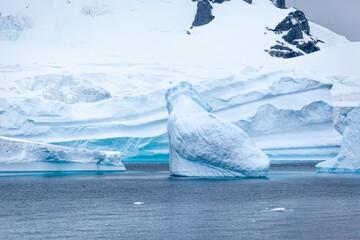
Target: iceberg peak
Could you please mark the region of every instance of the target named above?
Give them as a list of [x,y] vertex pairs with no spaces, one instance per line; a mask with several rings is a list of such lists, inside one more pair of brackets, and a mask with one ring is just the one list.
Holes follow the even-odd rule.
[[197,92],[189,82],[183,81],[180,84],[172,88],[168,89],[165,96],[167,103],[167,107],[169,114],[173,111],[175,105],[179,102],[178,99],[179,96],[183,97],[185,96],[192,99],[193,101],[199,105],[208,112],[212,112],[212,108],[206,100],[198,93]]

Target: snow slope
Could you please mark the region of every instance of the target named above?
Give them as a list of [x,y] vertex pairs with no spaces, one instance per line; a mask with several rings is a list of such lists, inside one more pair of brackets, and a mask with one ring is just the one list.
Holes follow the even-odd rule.
[[[150,1],[130,0],[116,1],[112,0],[94,1],[85,0],[11,1],[0,0],[1,16],[25,16],[32,24],[20,31],[16,41],[0,41],[0,82],[0,135],[36,141],[97,150],[121,151],[124,160],[139,159],[168,159],[168,140],[166,134],[167,113],[164,96],[166,90],[178,82],[186,80],[212,105],[217,116],[224,120],[247,125],[247,132],[272,160],[325,160],[335,157],[340,148],[341,136],[334,128],[330,117],[334,109],[352,108],[360,104],[360,43],[351,43],[344,38],[314,23],[310,23],[311,34],[325,43],[319,43],[320,51],[292,59],[273,58],[265,51],[282,37],[265,29],[274,27],[294,9],[278,9],[269,0],[254,0],[251,5],[243,1],[227,1],[221,4],[213,4],[213,14],[216,18],[207,25],[190,29],[196,12],[196,3],[189,0]],[[292,116],[293,125],[288,123],[288,116]],[[273,127],[275,131],[269,131],[269,126]]]

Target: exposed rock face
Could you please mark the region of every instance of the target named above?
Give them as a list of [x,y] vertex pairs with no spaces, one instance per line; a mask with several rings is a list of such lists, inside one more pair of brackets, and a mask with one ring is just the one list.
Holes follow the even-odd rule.
[[290,12],[288,16],[281,22],[275,27],[274,31],[275,31],[279,32],[292,30],[296,28],[300,30],[300,31],[304,31],[306,34],[310,34],[310,27],[304,13],[303,12],[299,10],[295,10],[294,12]]
[[[320,40],[315,39],[311,36],[309,23],[302,11],[294,10],[287,15],[274,29],[267,28],[268,30],[273,32],[282,36],[283,41],[277,41],[277,44],[266,50],[272,57],[291,58],[318,51],[321,49],[317,45]],[[213,3],[221,4],[228,0],[192,0],[193,2],[197,2],[197,11],[191,27],[197,27],[205,25],[211,22],[216,17],[212,15]],[[275,6],[282,9],[286,9],[285,0],[271,0]],[[252,0],[242,0],[248,3],[252,5]],[[191,31],[186,32],[189,36]]]
[[270,50],[266,50],[270,55],[274,57],[285,58],[291,58],[303,55],[302,53],[298,51],[294,51],[294,50],[286,46],[282,45],[275,45],[271,47]]
[[316,40],[312,41],[311,41],[301,44],[297,44],[297,47],[303,51],[307,54],[318,51],[321,49],[317,46],[316,45],[318,41]]
[[275,6],[282,9],[286,9],[286,5],[285,0],[271,0],[274,4]]
[[[216,17],[212,15],[212,10],[213,8],[211,4],[218,3],[216,4],[221,4],[225,2],[226,1],[231,1],[229,0],[192,0],[193,2],[197,2],[197,10],[194,21],[193,20],[192,27],[196,27],[205,25],[211,22],[211,21]],[[252,4],[252,0],[242,0],[250,4]],[[190,34],[190,32],[187,33]]]
[[229,0],[209,0],[213,3],[220,3],[220,4],[224,2],[225,1],[231,1]]
[[212,8],[213,8],[208,0],[202,0],[197,2],[197,10],[194,21],[193,20],[192,26],[200,26],[205,25],[209,23],[215,18],[212,14]]
[[[216,3],[220,4],[226,1],[231,1],[229,0],[192,0],[193,2],[197,2],[197,10],[194,21],[193,20],[192,26],[194,26],[196,27],[205,25],[211,22],[211,21],[216,17],[212,15],[212,11],[213,7],[212,7],[211,3]],[[249,1],[251,2],[252,0],[243,0],[248,2]]]
[[321,49],[316,45],[319,41],[313,38],[310,33],[310,27],[305,15],[302,11],[296,10],[289,13],[289,15],[274,28],[276,29],[268,29],[278,34],[282,34],[285,32],[287,33],[282,36],[286,43],[296,46],[300,51],[289,50],[289,47],[286,48],[284,47],[285,43],[281,43],[281,45],[276,45],[272,47],[270,51],[268,51],[271,56],[286,58],[294,57],[318,51]]

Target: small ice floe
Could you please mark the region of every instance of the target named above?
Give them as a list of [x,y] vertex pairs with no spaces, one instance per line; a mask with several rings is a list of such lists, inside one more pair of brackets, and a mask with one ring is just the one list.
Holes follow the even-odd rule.
[[287,210],[284,208],[274,208],[269,211],[278,212],[284,212]]
[[137,205],[144,205],[144,202],[135,202],[132,204]]
[[268,208],[265,208],[265,211],[278,212],[282,212],[293,211],[293,209],[288,209],[280,207],[278,208],[274,208],[269,210]]

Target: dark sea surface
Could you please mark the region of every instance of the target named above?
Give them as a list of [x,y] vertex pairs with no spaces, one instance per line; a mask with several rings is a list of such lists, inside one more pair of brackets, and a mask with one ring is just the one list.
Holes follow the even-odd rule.
[[46,174],[30,176],[0,177],[0,239],[360,239],[360,174],[316,174],[314,164],[278,164],[272,165],[267,179],[210,179],[180,178],[169,176],[167,164],[126,164],[128,171],[124,173],[60,175]]

